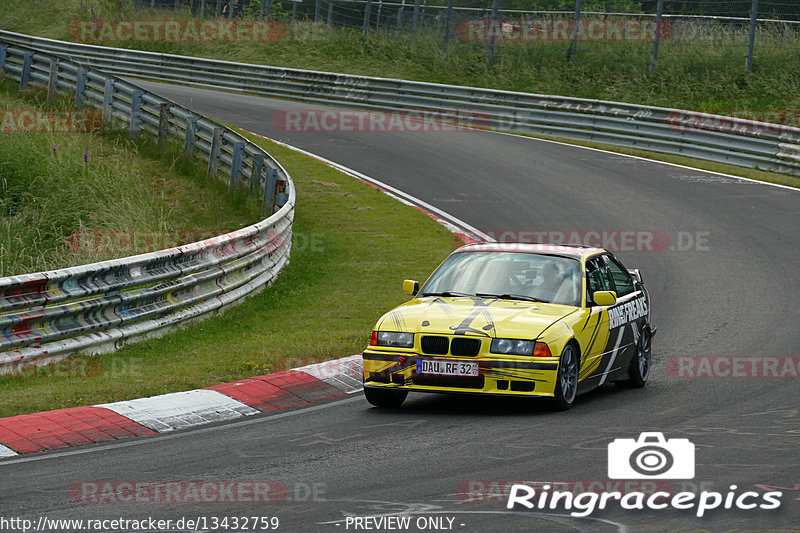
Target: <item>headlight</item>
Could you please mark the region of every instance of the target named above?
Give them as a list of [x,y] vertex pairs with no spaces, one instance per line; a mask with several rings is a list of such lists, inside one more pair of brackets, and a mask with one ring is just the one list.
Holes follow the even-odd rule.
[[379,331],[378,331],[376,335],[377,346],[384,346],[406,348],[412,348],[414,343],[414,333]]
[[534,341],[530,340],[508,339],[496,338],[492,340],[490,350],[492,353],[522,355],[532,355],[534,347]]

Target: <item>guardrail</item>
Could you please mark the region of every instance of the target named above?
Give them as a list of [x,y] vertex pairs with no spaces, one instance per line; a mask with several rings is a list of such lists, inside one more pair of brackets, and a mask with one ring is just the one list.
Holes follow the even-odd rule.
[[479,127],[573,139],[642,149],[800,176],[800,128],[683,110],[606,101],[535,94],[265,66],[72,43],[0,31],[1,40],[69,56],[81,64],[102,69],[120,76],[177,83],[202,88],[218,88],[259,95],[383,112],[403,111],[433,112],[441,119],[458,123],[478,117]]
[[0,36],[0,72],[19,81],[21,90],[33,83],[48,88],[48,94],[74,92],[77,107],[90,106],[102,109],[104,122],[126,123],[132,137],[146,132],[163,140],[174,136],[187,151],[208,160],[209,177],[217,178],[223,172],[231,187],[246,186],[262,195],[262,208],[270,216],[245,228],[198,242],[140,255],[58,270],[0,278],[0,373],[8,373],[29,365],[45,364],[79,351],[94,353],[113,350],[134,339],[160,334],[164,330],[232,304],[270,284],[289,259],[296,191],[289,175],[271,155],[232,130],[119,78],[82,66],[67,59],[14,44],[3,43]]

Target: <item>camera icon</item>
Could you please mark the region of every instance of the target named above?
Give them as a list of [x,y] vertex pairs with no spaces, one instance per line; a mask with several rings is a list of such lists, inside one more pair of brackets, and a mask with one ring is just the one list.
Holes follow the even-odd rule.
[[661,432],[642,432],[637,439],[617,439],[608,444],[608,474],[610,479],[693,479],[695,474],[695,445],[687,439],[674,439],[666,440]]

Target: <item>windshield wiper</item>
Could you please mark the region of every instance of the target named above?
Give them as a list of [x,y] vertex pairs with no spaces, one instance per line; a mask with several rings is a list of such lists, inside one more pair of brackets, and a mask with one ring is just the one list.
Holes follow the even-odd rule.
[[550,303],[549,301],[525,295],[505,293],[504,294],[476,293],[476,296],[493,298],[504,299],[520,300],[536,302],[543,303]]
[[420,295],[421,296],[433,296],[454,297],[470,297],[474,295],[466,293],[454,291],[442,291],[440,292],[427,292]]

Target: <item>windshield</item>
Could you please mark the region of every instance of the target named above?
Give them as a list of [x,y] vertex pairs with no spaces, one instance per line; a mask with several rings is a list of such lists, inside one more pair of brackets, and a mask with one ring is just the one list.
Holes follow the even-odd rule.
[[460,296],[471,295],[538,301],[575,306],[580,305],[581,281],[578,260],[561,257],[523,253],[501,252],[462,252],[450,256],[433,274],[420,291],[420,296],[442,295],[447,296]]

